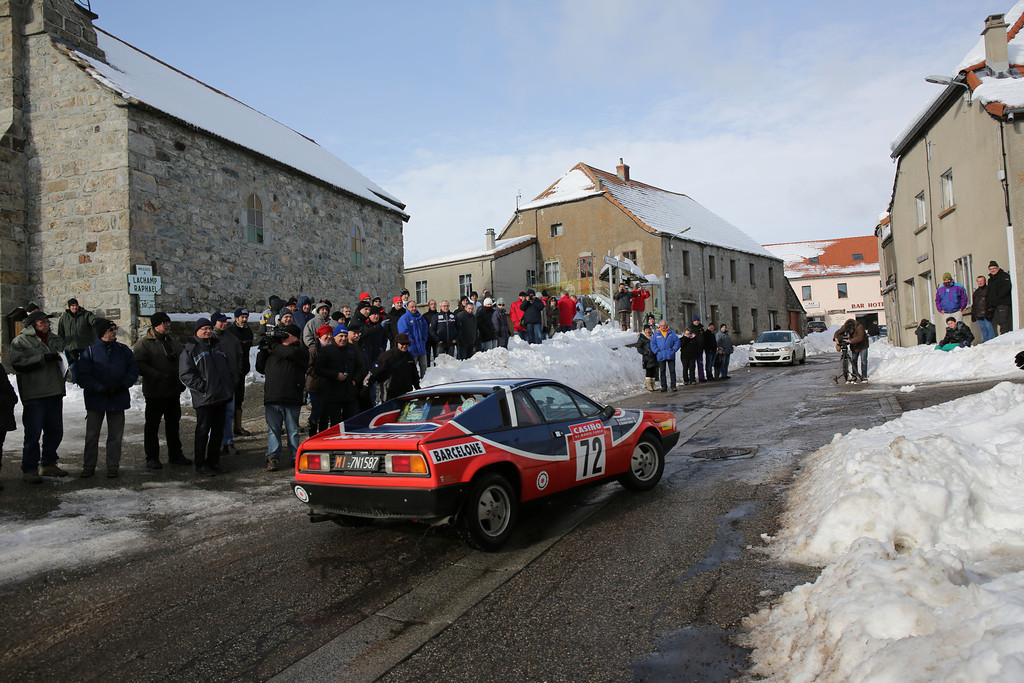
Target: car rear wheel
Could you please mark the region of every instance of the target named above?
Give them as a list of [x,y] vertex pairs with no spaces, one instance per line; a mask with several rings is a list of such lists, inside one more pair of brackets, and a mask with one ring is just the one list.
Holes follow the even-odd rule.
[[506,542],[513,532],[517,517],[518,499],[510,483],[503,475],[496,473],[488,473],[473,481],[468,499],[462,513],[462,529],[465,540],[472,546],[481,550],[490,551],[497,550]]
[[800,363],[801,365],[805,364],[806,360],[806,350],[804,350],[802,354],[800,359]]
[[645,435],[637,442],[631,457],[628,470],[620,478],[620,482],[627,488],[638,491],[644,491],[649,490],[657,484],[663,474],[665,463],[664,450],[659,440],[649,435]]

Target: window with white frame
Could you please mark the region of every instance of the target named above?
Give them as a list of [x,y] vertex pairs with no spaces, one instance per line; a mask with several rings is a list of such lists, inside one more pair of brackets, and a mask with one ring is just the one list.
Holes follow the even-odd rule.
[[550,236],[555,237],[562,236],[563,232],[563,227],[561,223],[557,223],[555,224],[551,224],[550,229]]
[[544,279],[545,283],[556,283],[560,282],[560,265],[558,261],[548,261],[544,263]]
[[425,280],[415,282],[415,299],[418,303],[429,301],[428,288],[428,282]]
[[459,293],[460,297],[464,296],[469,297],[473,290],[472,278],[472,274],[466,274],[464,275],[459,275]]
[[527,269],[525,273],[525,283],[527,287],[532,287],[537,284],[537,271],[534,269]]
[[944,210],[954,206],[953,185],[953,173],[951,168],[940,176],[941,202],[941,208]]
[[973,292],[973,288],[975,283],[973,272],[973,258],[972,254],[968,254],[959,258],[954,261],[954,275],[957,282],[963,285],[969,294]]
[[917,224],[918,228],[926,225],[926,212],[925,195],[922,190],[915,198],[915,209]]
[[803,285],[802,288],[802,300],[807,301],[811,300],[812,296],[811,289],[811,285]]

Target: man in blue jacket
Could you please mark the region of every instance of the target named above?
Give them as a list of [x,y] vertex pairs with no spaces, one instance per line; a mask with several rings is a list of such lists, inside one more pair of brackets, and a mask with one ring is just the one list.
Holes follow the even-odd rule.
[[426,319],[418,311],[418,304],[411,300],[406,305],[406,313],[398,320],[397,332],[408,336],[410,340],[410,347],[409,351],[413,356],[417,364],[420,376],[424,374],[428,365],[427,347],[429,332],[429,327]]
[[680,340],[675,332],[669,329],[667,321],[663,320],[659,322],[657,331],[655,331],[650,340],[650,347],[659,362],[661,392],[666,392],[666,372],[671,377],[671,390],[676,393],[677,389],[675,362],[675,355],[680,349]]
[[107,421],[106,458],[107,478],[118,478],[126,411],[131,403],[129,389],[138,379],[139,369],[135,356],[129,347],[116,341],[117,324],[105,318],[97,318],[94,327],[98,340],[83,351],[74,367],[76,381],[83,389],[85,405],[87,413],[83,469],[79,477],[86,478],[93,476],[98,458],[98,440],[103,421]]
[[961,285],[954,282],[950,273],[943,273],[943,285],[937,288],[935,298],[936,309],[945,316],[953,316],[958,322],[963,320],[963,311],[968,308],[968,298],[965,288]]

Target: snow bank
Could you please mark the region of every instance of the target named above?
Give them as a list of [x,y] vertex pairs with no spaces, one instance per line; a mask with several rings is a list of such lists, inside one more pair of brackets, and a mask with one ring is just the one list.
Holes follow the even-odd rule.
[[809,457],[791,492],[782,530],[770,542],[771,551],[783,560],[826,566],[818,580],[787,593],[776,605],[747,619],[755,673],[774,681],[947,680],[1024,680],[1024,455],[1024,386],[1003,382],[987,392],[910,413],[877,428],[842,435]]
[[1014,365],[1014,356],[1024,348],[1024,331],[1014,331],[981,344],[946,352],[936,350],[931,344],[904,348],[892,346],[886,342],[872,344],[869,350],[869,375],[872,381],[896,384],[932,381],[995,379],[1019,374],[1020,370]]

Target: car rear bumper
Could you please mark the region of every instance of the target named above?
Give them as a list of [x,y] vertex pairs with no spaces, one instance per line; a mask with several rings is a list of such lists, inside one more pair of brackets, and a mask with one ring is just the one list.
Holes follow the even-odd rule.
[[679,441],[680,434],[678,431],[671,434],[661,436],[664,452],[667,453],[673,449]]
[[[311,515],[332,514],[371,518],[412,519],[439,519],[455,514],[461,506],[468,490],[468,484],[459,484],[435,488],[362,487],[301,482],[292,480],[292,491],[299,499],[307,504]],[[305,498],[299,494],[299,488],[304,492]]]

